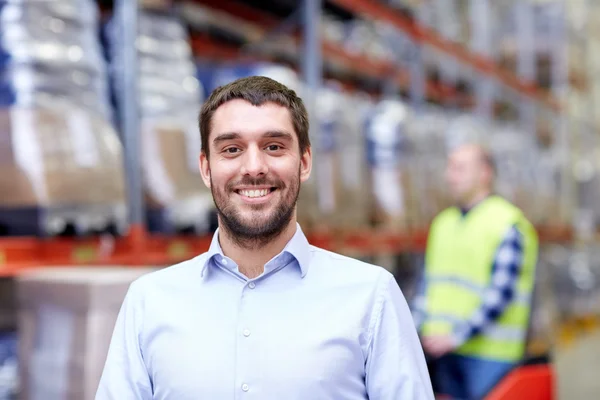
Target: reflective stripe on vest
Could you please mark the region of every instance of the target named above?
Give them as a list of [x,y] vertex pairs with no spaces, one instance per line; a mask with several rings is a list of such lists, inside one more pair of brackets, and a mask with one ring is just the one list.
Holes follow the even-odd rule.
[[[480,296],[484,296],[487,287],[474,284],[473,282],[468,281],[452,276],[433,276],[428,279],[429,284],[452,284],[468,290],[472,291],[476,293]],[[511,301],[512,302],[525,306],[529,307],[531,300],[531,293],[527,293],[515,292]]]
[[[481,334],[490,339],[501,341],[521,341],[526,336],[526,332],[523,328],[508,326],[504,326],[495,324],[491,324],[484,327]],[[429,315],[426,317],[432,321],[437,321],[449,323],[453,325],[458,325],[465,322],[451,315],[445,314],[438,314],[436,315]]]

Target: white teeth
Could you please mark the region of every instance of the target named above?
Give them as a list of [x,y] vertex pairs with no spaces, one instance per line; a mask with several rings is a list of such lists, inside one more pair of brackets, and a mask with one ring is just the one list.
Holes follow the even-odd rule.
[[260,190],[242,190],[239,192],[243,195],[247,197],[253,198],[266,196],[269,192],[269,190],[267,189],[264,189]]

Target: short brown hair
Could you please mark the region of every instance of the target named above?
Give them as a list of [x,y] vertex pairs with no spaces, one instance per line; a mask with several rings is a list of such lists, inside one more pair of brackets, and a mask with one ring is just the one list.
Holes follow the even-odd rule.
[[300,154],[304,153],[310,146],[308,113],[302,100],[295,92],[284,85],[272,79],[261,76],[253,76],[239,79],[215,89],[203,105],[200,113],[199,122],[202,150],[209,157],[209,140],[212,118],[216,110],[226,102],[237,99],[242,99],[257,107],[268,102],[275,103],[288,109],[291,115],[293,125],[299,142]]

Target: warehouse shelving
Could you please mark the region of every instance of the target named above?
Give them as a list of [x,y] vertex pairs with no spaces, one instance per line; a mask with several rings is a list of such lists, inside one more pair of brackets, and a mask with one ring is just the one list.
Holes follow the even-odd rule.
[[[82,265],[169,265],[194,256],[206,250],[210,242],[210,237],[169,236],[151,235],[145,231],[143,220],[144,205],[140,193],[130,193],[129,203],[131,228],[125,237],[106,237],[53,239],[31,238],[0,238],[0,275],[13,275],[21,269],[38,266],[75,264]],[[520,93],[525,94],[553,110],[559,108],[558,102],[545,91],[504,71],[491,61],[470,52],[459,44],[449,42],[433,32],[419,26],[385,4],[367,0],[331,0],[330,2],[357,14],[391,23],[423,44],[432,46],[453,56],[461,63],[496,79]],[[428,231],[420,230],[402,233],[383,232],[373,229],[352,232],[346,231],[341,232],[333,229],[325,232],[307,232],[310,241],[317,246],[336,251],[351,253],[356,252],[368,255],[405,251],[423,251]],[[325,63],[336,63],[358,75],[378,79],[385,82],[391,79],[400,88],[405,88],[411,79],[407,71],[389,62],[373,60],[367,57],[349,52],[336,44],[325,41],[311,50],[319,53]],[[127,89],[129,102],[121,102],[126,109],[122,130],[125,141],[125,157],[127,162],[128,187],[140,187],[139,171],[132,161],[138,160],[137,124],[131,122],[137,119],[135,107],[133,69],[135,65],[131,63]],[[281,18],[246,5],[242,1],[230,0],[194,0],[193,2],[225,12],[259,26],[265,36],[278,27],[283,22]],[[209,35],[195,34],[190,42],[195,54],[214,60],[232,60],[241,57],[266,57],[247,53],[237,46],[220,43]],[[539,226],[538,230],[542,241],[555,242],[568,242],[572,236],[570,227],[551,227]],[[123,0],[116,3],[122,13],[121,24],[128,25],[128,44],[133,49],[133,34],[135,27],[127,23],[136,13],[135,3]],[[455,89],[430,81],[427,85],[427,95],[441,100],[455,96]],[[298,46],[301,42],[301,36],[296,29],[286,34],[293,38]],[[320,15],[311,15],[316,20]]]
[[[359,54],[353,54],[336,44],[322,39],[321,52],[326,63],[339,64],[345,69],[359,76],[378,79],[382,81],[391,82],[401,89],[407,89],[410,82],[410,72],[388,61],[374,60]],[[194,3],[225,13],[249,23],[264,36],[285,22],[266,12],[255,9],[235,0],[194,0]],[[216,43],[205,35],[196,35],[192,39],[192,47],[197,54],[203,58],[210,59],[214,58],[227,60],[238,59],[241,54],[240,49],[232,45]],[[437,82],[430,81],[426,82],[426,94],[427,98],[438,101],[444,101],[455,96],[455,89]],[[291,34],[297,45],[301,42],[301,36],[296,33]]]
[[[17,273],[20,269],[40,266],[89,265],[170,265],[193,257],[207,250],[210,244],[211,236],[177,236],[149,235],[139,227],[123,237],[59,238],[38,239],[34,238],[0,238],[0,276],[11,276]],[[329,250],[347,253],[359,252],[362,256],[403,251],[423,252],[425,245],[428,231],[420,231],[401,233],[395,233],[373,230],[346,232],[335,231],[307,232],[308,239],[312,244]],[[541,241],[558,243],[571,241],[571,230],[557,227],[537,227]]]
[[454,58],[464,66],[468,66],[488,76],[496,79],[502,84],[515,90],[519,93],[524,94],[550,109],[557,110],[561,108],[559,101],[547,91],[540,88],[533,83],[521,80],[515,75],[505,70],[492,60],[470,51],[463,45],[447,40],[432,30],[418,24],[385,5],[376,1],[366,0],[330,0],[335,4],[359,15],[364,15],[374,19],[390,23],[410,36],[416,41],[423,45],[428,45]]

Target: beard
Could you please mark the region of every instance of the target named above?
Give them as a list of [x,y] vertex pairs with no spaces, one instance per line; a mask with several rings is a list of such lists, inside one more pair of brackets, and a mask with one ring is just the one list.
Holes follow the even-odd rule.
[[[287,186],[283,181],[266,177],[258,178],[245,177],[238,182],[227,184],[224,190],[216,189],[211,176],[211,191],[217,211],[221,228],[224,232],[237,246],[247,249],[254,249],[262,247],[277,237],[288,227],[292,220],[299,194],[300,186],[300,169],[296,178],[291,181]],[[256,185],[275,187],[282,197],[272,211],[268,211],[272,208],[269,204],[246,205],[249,209],[248,216],[242,216],[242,210],[229,200],[229,196],[235,195],[234,188],[239,185],[249,186]]]

